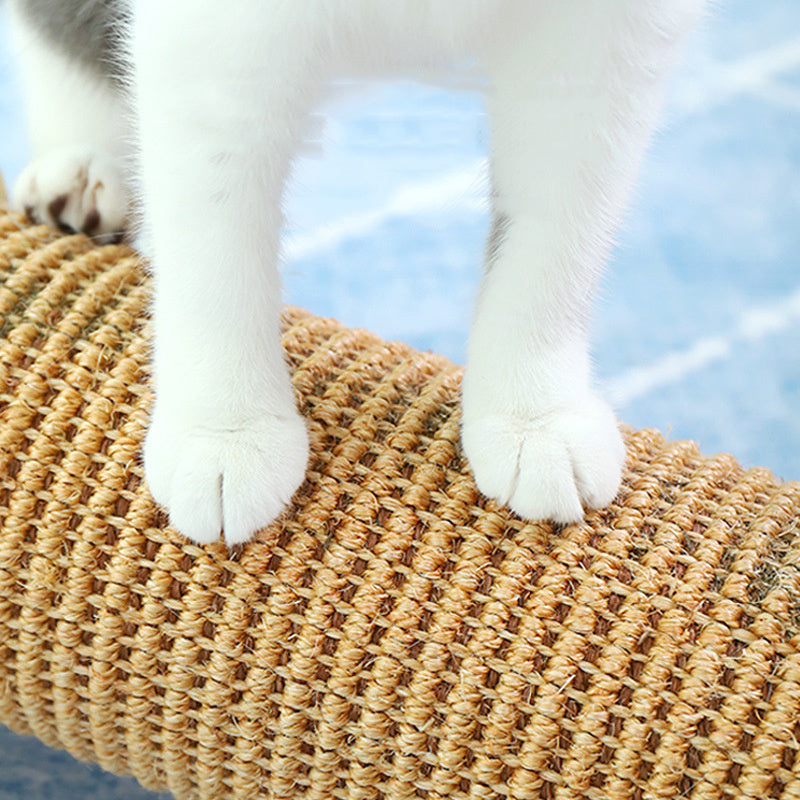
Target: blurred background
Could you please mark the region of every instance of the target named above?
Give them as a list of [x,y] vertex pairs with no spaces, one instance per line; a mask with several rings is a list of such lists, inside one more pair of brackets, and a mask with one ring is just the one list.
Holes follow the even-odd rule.
[[[657,427],[672,438],[694,438],[705,452],[730,451],[746,466],[766,465],[783,479],[800,479],[800,4],[795,0],[724,0],[688,42],[684,62],[670,83],[663,124],[642,169],[638,191],[604,281],[593,321],[596,374],[622,420],[637,427]],[[319,111],[318,143],[298,164],[287,206],[289,214],[284,272],[286,301],[424,349],[431,349],[463,364],[471,309],[479,284],[484,239],[490,227],[484,191],[488,132],[480,96],[465,89],[440,89],[398,81],[342,96]],[[156,797],[131,780],[118,779],[0,728],[0,800],[63,798],[136,800]],[[0,5],[0,166],[9,187],[28,159],[19,85],[13,61],[4,6]]]

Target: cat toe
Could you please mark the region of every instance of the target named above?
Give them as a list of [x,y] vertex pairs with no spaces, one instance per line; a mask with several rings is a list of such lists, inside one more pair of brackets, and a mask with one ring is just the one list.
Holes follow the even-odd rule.
[[169,512],[171,524],[187,537],[198,543],[217,541],[222,536],[228,545],[242,544],[279,517],[304,479],[308,456],[308,439],[304,421],[296,412],[290,416],[267,415],[248,423],[221,429],[202,424],[186,426],[180,420],[171,422],[157,410],[146,438],[144,452],[145,473],[153,499]]
[[600,400],[593,399],[583,405],[528,418],[493,415],[463,422],[462,439],[479,491],[509,507],[524,519],[548,519],[558,523],[575,523],[584,517],[584,509],[603,507],[613,500],[619,488],[624,460],[624,449],[616,421],[610,408]]
[[119,165],[111,156],[81,148],[64,148],[53,152],[31,162],[23,171],[13,187],[12,202],[17,209],[26,213],[32,220],[56,226],[68,232],[81,232],[94,237],[118,238],[127,226],[128,208],[127,192]]

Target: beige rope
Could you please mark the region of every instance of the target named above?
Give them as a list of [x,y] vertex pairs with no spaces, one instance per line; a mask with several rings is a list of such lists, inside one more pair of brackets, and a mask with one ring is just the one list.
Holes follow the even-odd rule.
[[148,285],[134,252],[36,226],[0,209],[0,671],[0,722],[180,798],[501,799],[800,798],[800,535],[800,484],[781,483],[765,470],[743,471],[730,456],[705,457],[689,442],[667,442],[655,431],[627,431],[628,471],[616,502],[571,528],[527,523],[478,496],[458,445],[459,370],[444,359],[287,308],[283,340],[314,447],[308,478],[287,516],[238,551],[193,545],[168,528],[146,492],[137,458],[149,404],[146,325]]

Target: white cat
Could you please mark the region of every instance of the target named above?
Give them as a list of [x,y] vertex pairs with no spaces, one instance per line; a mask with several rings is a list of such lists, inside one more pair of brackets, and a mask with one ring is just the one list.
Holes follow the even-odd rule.
[[614,499],[625,456],[614,414],[592,387],[586,328],[592,296],[658,110],[663,80],[675,58],[678,43],[700,14],[703,0],[240,0],[222,5],[216,0],[11,0],[30,104],[34,158],[15,186],[14,202],[38,218],[102,236],[124,228],[129,211],[122,161],[135,141],[147,244],[156,283],[153,308],[155,404],[144,450],[147,483],[178,529],[198,542],[242,542],[281,513],[304,478],[308,452],[307,427],[297,411],[279,338],[280,282],[277,269],[285,182],[308,118],[332,78],[349,75],[427,75],[471,59],[486,79],[486,102],[492,130],[491,166],[494,225],[490,255],[474,317],[463,389],[463,444],[480,490],[526,517],[571,522]]

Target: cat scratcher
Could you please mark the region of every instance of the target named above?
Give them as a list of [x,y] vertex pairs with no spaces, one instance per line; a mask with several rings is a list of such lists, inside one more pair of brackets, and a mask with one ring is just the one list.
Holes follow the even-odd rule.
[[307,480],[285,518],[236,551],[191,544],[171,529],[148,495],[137,458],[151,399],[147,375],[147,282],[132,251],[61,233],[0,210],[0,350],[0,720],[12,729],[183,799],[311,798],[315,800],[512,799],[800,798],[800,484],[781,483],[765,470],[743,471],[730,456],[703,457],[691,443],[666,441],[654,431],[627,432],[628,468],[618,500],[572,527],[527,524],[477,494],[457,441],[460,370],[443,359],[292,309],[286,310],[284,342],[314,447]]

